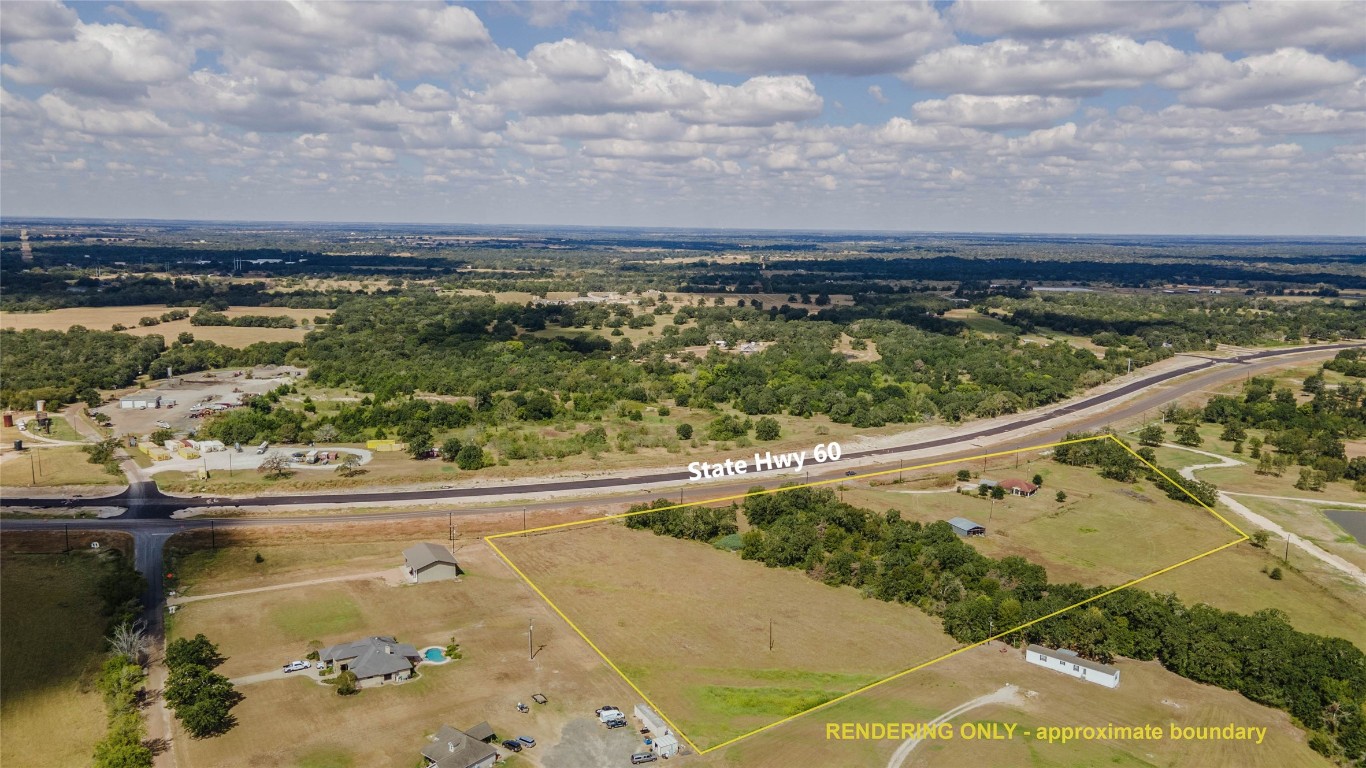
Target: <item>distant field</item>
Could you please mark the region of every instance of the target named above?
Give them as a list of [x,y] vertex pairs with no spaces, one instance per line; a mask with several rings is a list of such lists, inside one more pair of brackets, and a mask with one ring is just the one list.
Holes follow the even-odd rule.
[[1010,325],[993,316],[983,314],[973,309],[960,309],[948,310],[944,316],[949,319],[961,321],[974,331],[991,335],[1016,334],[1020,332],[1018,328]]
[[0,682],[0,762],[7,766],[88,766],[94,745],[103,735],[105,728],[104,705],[92,685],[102,659],[104,620],[99,614],[95,588],[98,558],[83,551],[67,556],[5,553],[0,573],[0,665],[4,669]]
[[[701,543],[668,538],[614,524],[596,524],[524,538],[500,538],[497,545],[702,749],[805,709],[947,651],[955,642],[940,629],[938,620],[912,608],[863,598],[854,588],[831,588],[792,570],[766,568]],[[774,650],[768,648],[769,620],[773,621]]]
[[[92,330],[110,330],[115,323],[128,327],[125,333],[136,336],[161,335],[171,342],[180,332],[190,332],[197,338],[240,348],[259,341],[302,341],[306,329],[252,328],[225,326],[193,326],[188,319],[161,323],[154,326],[138,326],[141,317],[158,317],[171,309],[163,305],[139,305],[123,307],[66,308],[33,313],[0,312],[0,328],[20,330],[66,330],[75,325],[80,325]],[[331,309],[301,309],[274,307],[237,307],[223,312],[230,318],[248,315],[287,316],[311,322],[315,317],[331,315]]]

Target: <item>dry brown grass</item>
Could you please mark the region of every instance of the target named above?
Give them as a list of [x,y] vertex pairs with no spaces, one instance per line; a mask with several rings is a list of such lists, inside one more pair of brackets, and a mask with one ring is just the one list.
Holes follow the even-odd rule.
[[[421,677],[408,684],[366,690],[354,697],[339,697],[333,689],[296,678],[241,686],[245,699],[234,711],[240,724],[224,736],[200,741],[177,734],[176,759],[181,768],[220,768],[299,765],[323,750],[354,766],[409,765],[427,736],[445,722],[463,728],[487,719],[499,734],[533,733],[544,750],[556,743],[563,724],[609,701],[630,702],[630,690],[502,564],[482,542],[469,542],[456,553],[467,573],[462,581],[390,588],[378,582],[350,582],[217,599],[187,605],[177,613],[170,629],[172,637],[206,633],[228,658],[222,669],[229,676],[276,669],[282,661],[302,656],[309,648],[298,636],[297,616],[337,610],[352,618],[348,628],[309,639],[334,642],[371,634],[395,634],[403,642],[444,645],[454,635],[465,657],[461,661],[421,669]],[[512,705],[538,691],[547,695],[551,703],[520,716]],[[534,662],[527,659],[527,619],[535,621],[538,650]],[[360,554],[351,565],[361,572],[373,566],[372,554]],[[330,535],[313,541],[314,548],[334,547]],[[217,592],[222,583],[202,581],[203,590]],[[224,557],[248,558],[253,550],[245,548]],[[283,552],[266,552],[267,563]],[[392,557],[402,549],[395,541]]]
[[[160,335],[171,341],[181,332],[190,332],[197,338],[240,348],[259,341],[302,341],[306,331],[301,328],[288,329],[270,328],[243,328],[228,326],[193,326],[188,319],[161,323],[154,326],[140,327],[137,321],[146,316],[158,317],[171,309],[162,305],[139,305],[123,307],[66,308],[37,313],[0,312],[0,327],[10,329],[66,330],[77,324],[93,330],[108,330],[116,323],[127,327],[126,334],[137,336]],[[227,310],[223,313],[230,317],[250,315],[285,316],[312,321],[314,317],[331,315],[331,309],[302,309],[275,307],[242,307]]]
[[[682,541],[612,524],[597,524],[531,536],[497,539],[498,545],[520,569],[700,747],[715,744],[943,653],[953,645],[936,620],[909,607],[865,599],[853,588],[831,588],[789,569],[771,569],[697,542]],[[774,626],[774,648],[768,649],[769,619]]]
[[1306,737],[1283,712],[1259,706],[1233,692],[1193,683],[1165,670],[1154,662],[1117,661],[1123,682],[1113,691],[1024,663],[1018,650],[1001,653],[1001,644],[980,647],[701,758],[700,765],[754,768],[790,768],[794,766],[883,766],[901,742],[826,740],[825,724],[851,722],[925,722],[958,705],[1012,683],[1019,687],[1025,703],[1014,706],[995,706],[974,710],[953,721],[957,726],[967,722],[1017,723],[1022,731],[1044,726],[1167,725],[1253,725],[1268,728],[1264,744],[1174,741],[1099,740],[1054,744],[1018,737],[1010,741],[955,740],[922,742],[905,762],[907,768],[979,766],[1002,768],[1037,768],[1041,766],[1243,766],[1247,768],[1327,767],[1331,764],[1308,748]]

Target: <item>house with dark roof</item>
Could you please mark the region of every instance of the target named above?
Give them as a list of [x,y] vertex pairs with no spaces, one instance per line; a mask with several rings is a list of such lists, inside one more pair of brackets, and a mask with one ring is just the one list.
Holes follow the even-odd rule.
[[421,659],[419,652],[412,644],[399,643],[391,636],[374,636],[328,647],[319,651],[320,661],[339,667],[339,671],[352,671],[360,682],[380,683],[405,680],[411,677],[415,666]]
[[405,568],[409,580],[414,583],[423,583],[440,580],[453,579],[459,576],[461,572],[457,562],[452,553],[444,546],[423,542],[412,546],[404,550]]
[[448,725],[443,725],[432,738],[431,743],[421,748],[421,754],[426,759],[425,768],[491,768],[497,759],[498,754],[495,748],[467,733]]

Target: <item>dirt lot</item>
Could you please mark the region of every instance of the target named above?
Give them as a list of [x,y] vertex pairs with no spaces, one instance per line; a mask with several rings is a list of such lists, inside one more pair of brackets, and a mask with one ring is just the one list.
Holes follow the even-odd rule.
[[[242,347],[260,341],[301,341],[308,330],[302,327],[290,329],[222,326],[193,326],[188,319],[160,323],[152,326],[139,326],[139,320],[144,317],[159,317],[171,309],[163,305],[139,305],[123,307],[69,308],[37,313],[0,312],[0,327],[11,329],[65,330],[77,324],[93,330],[110,330],[114,324],[124,325],[128,334],[138,336],[159,334],[171,342],[182,332],[191,332],[196,338],[236,347]],[[315,317],[331,315],[331,309],[300,309],[276,307],[241,307],[222,312],[230,318],[248,315],[287,316],[311,323]]]
[[163,405],[173,400],[177,405],[158,409],[150,406],[144,410],[119,408],[118,396],[114,396],[112,402],[94,410],[108,415],[115,435],[144,436],[158,429],[156,422],[166,421],[174,432],[183,433],[198,426],[201,422],[188,416],[191,405],[208,402],[236,401],[240,393],[261,394],[303,376],[303,369],[286,366],[199,372],[176,377],[172,380],[158,379],[145,389],[128,391],[128,395],[153,402],[159,396],[163,398]]
[[[700,749],[774,721],[941,654],[954,644],[933,618],[911,608],[862,598],[854,588],[833,589],[790,569],[770,569],[700,543],[668,538],[614,524],[595,524],[530,537],[498,539],[498,545],[659,707]],[[769,648],[769,620],[773,621],[773,649]]]

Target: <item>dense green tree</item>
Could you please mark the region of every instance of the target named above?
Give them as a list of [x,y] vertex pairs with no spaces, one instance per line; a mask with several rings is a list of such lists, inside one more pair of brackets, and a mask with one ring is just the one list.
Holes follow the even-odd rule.
[[1176,426],[1175,435],[1175,442],[1181,445],[1192,446],[1198,446],[1202,444],[1203,440],[1195,424],[1180,424]]
[[767,441],[779,439],[781,432],[780,425],[776,420],[769,417],[761,417],[755,424],[755,437],[760,440]]
[[1165,439],[1165,431],[1159,424],[1148,424],[1138,431],[1138,437],[1140,444],[1146,446],[1160,446]]
[[456,462],[459,469],[474,471],[486,466],[486,460],[483,449],[475,444],[471,443],[463,446],[457,455]]

